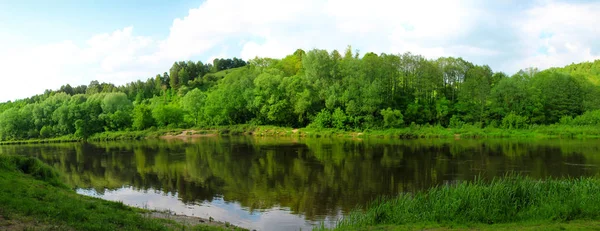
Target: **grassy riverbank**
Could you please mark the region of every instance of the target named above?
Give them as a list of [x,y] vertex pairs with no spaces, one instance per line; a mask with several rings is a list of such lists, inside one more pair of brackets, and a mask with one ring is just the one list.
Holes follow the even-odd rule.
[[345,137],[350,138],[354,137],[367,138],[365,137],[404,139],[419,138],[532,138],[546,139],[547,138],[564,138],[568,139],[577,138],[600,138],[600,127],[592,126],[578,126],[558,125],[536,126],[524,129],[481,128],[467,125],[460,128],[446,128],[439,126],[413,126],[397,129],[348,131],[335,129],[326,129],[304,128],[297,129],[291,128],[272,126],[238,125],[231,126],[223,126],[205,127],[185,129],[167,129],[159,130],[107,132],[97,134],[87,139],[92,141],[141,139],[146,138],[169,137],[203,136],[214,135],[226,136],[231,135],[243,135],[283,137]]
[[[446,128],[439,126],[422,126],[418,125],[395,129],[350,131],[334,129],[298,128],[300,129],[272,126],[242,125],[232,125],[230,126],[223,126],[201,127],[185,129],[178,128],[174,129],[151,129],[140,131],[116,131],[97,133],[88,138],[87,141],[135,140],[151,138],[179,138],[209,136],[225,136],[246,135],[276,137],[314,137],[371,138],[406,139],[423,138],[522,138],[545,139],[553,138],[572,139],[600,138],[600,127],[596,126],[545,125],[541,126],[533,126],[525,129],[481,128],[469,125],[465,125],[460,128]],[[84,140],[73,136],[65,136],[56,138],[12,141],[1,141],[0,145],[12,144],[67,142],[78,142]]]
[[202,225],[193,227],[170,220],[150,218],[147,211],[130,207],[118,202],[112,202],[80,195],[61,183],[58,174],[54,169],[34,158],[17,156],[10,156],[0,155],[0,230],[147,230],[231,230],[232,228]]
[[456,228],[463,229],[491,230],[500,229],[510,230],[514,229],[543,230],[553,229],[557,230],[568,229],[600,229],[600,179],[592,178],[538,181],[522,177],[510,177],[486,183],[481,181],[470,183],[460,183],[456,185],[436,187],[424,192],[412,195],[406,194],[391,198],[378,200],[374,202],[364,210],[358,210],[343,218],[336,226],[335,230],[395,230],[418,229],[433,229],[444,230]]
[[58,143],[75,142],[79,142],[84,140],[80,138],[78,138],[72,135],[68,135],[68,136],[57,137],[53,138],[43,139],[34,139],[22,140],[18,140],[0,141],[0,145],[21,144],[45,143]]

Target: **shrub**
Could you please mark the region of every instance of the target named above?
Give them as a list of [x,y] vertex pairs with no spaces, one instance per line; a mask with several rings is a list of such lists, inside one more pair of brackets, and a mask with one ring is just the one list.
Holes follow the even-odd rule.
[[40,137],[43,138],[47,138],[51,137],[53,132],[51,127],[47,126],[43,126],[41,130],[40,131]]
[[573,121],[573,118],[570,116],[563,116],[559,121],[560,124],[565,125],[571,125]]
[[528,118],[526,117],[517,115],[511,112],[510,114],[503,118],[502,122],[502,126],[503,128],[512,129],[519,129],[524,128],[527,126],[527,122]]
[[327,128],[331,127],[332,120],[332,116],[330,112],[328,110],[324,109],[322,111],[318,113],[310,125],[311,127],[320,128]]
[[339,108],[337,108],[332,115],[332,126],[338,129],[344,129],[347,119],[347,117],[343,110],[342,110]]
[[402,127],[404,123],[403,116],[403,115],[400,110],[396,110],[396,109],[392,110],[391,108],[386,108],[388,109],[381,110],[380,113],[383,117],[384,127],[387,128],[397,128]]
[[[573,125],[578,125],[582,126],[589,125],[600,125],[600,110],[595,110],[593,111],[588,111],[581,115],[576,117],[571,121]],[[562,122],[562,117],[561,119],[561,124]]]
[[451,128],[459,129],[463,127],[465,123],[456,115],[453,115],[450,120],[449,125],[450,129]]

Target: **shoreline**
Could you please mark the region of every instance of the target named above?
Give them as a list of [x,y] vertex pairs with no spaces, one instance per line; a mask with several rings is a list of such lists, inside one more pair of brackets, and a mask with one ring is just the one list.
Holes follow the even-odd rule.
[[245,135],[263,137],[292,137],[315,138],[364,138],[387,139],[410,139],[433,138],[471,139],[490,138],[520,138],[543,139],[600,139],[600,127],[592,126],[576,126],[554,125],[536,126],[526,129],[480,128],[467,125],[461,128],[445,128],[437,126],[416,126],[394,129],[350,131],[334,129],[296,128],[271,126],[237,125],[227,126],[202,127],[183,129],[151,129],[140,131],[113,131],[98,133],[93,135],[87,139],[76,138],[72,136],[68,136],[46,139],[37,139],[6,141],[0,141],[0,145],[29,144],[58,143],[96,141],[137,140],[150,139],[183,139],[205,137],[228,136],[241,136]]

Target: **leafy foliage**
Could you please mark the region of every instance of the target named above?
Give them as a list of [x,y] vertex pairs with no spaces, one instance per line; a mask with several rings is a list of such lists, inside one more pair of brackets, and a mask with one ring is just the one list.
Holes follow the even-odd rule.
[[577,64],[540,71],[534,68],[524,69],[510,77],[502,72],[493,72],[489,66],[475,65],[460,58],[447,57],[431,60],[411,53],[397,54],[377,54],[369,52],[362,57],[349,46],[343,53],[316,49],[308,51],[298,50],[282,59],[258,58],[246,61],[239,59],[215,59],[212,64],[188,61],[175,62],[168,71],[143,81],[135,81],[122,86],[94,81],[85,87],[65,85],[56,91],[48,90],[41,94],[25,99],[0,104],[0,140],[16,140],[36,138],[49,138],[74,134],[84,138],[96,133],[108,131],[142,130],[154,127],[184,128],[195,126],[246,124],[300,127],[333,128],[347,130],[398,128],[407,124],[440,126],[458,128],[468,125],[476,127],[501,127],[507,129],[523,128],[533,125],[545,125],[559,123],[573,125],[598,125],[594,111],[600,109],[600,75],[599,62]]

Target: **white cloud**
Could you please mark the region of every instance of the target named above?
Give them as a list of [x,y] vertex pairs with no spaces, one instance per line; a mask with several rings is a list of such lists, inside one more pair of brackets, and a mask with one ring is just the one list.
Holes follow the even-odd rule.
[[[519,59],[514,60],[513,65],[519,68],[524,68],[523,65],[526,65],[543,69],[550,67],[568,65],[568,64],[600,59],[600,45],[597,41],[600,36],[600,29],[597,28],[600,23],[598,15],[600,11],[600,2],[582,3],[576,4],[556,2],[552,2],[534,7],[526,11],[523,18],[517,21],[517,27],[520,33],[519,39],[522,43],[521,50]],[[539,52],[544,49],[547,52]]]
[[55,89],[66,83],[73,85],[87,84],[93,79],[120,84],[139,79],[144,79],[168,70],[173,62],[201,57],[211,63],[213,58],[236,56],[248,59],[258,56],[281,58],[299,48],[309,50],[315,48],[344,50],[348,44],[364,53],[370,51],[374,52],[401,53],[409,51],[430,58],[445,56],[459,56],[479,64],[489,64],[494,70],[512,73],[522,68],[533,66],[544,68],[600,58],[599,26],[600,20],[596,12],[600,12],[600,3],[565,3],[550,1],[540,1],[523,4],[519,1],[496,2],[492,3],[474,0],[422,1],[398,1],[372,0],[367,2],[355,0],[319,0],[297,1],[262,0],[249,1],[241,0],[206,0],[197,8],[191,9],[185,17],[174,19],[166,38],[154,38],[136,35],[132,26],[108,33],[96,35],[84,42],[69,41],[24,49],[11,49],[6,46],[0,48],[0,63],[4,72],[3,82],[0,86],[0,101],[21,98],[41,93],[48,88]]
[[77,85],[88,84],[93,80],[123,84],[130,81],[151,77],[153,73],[160,73],[167,65],[157,65],[143,58],[156,50],[156,42],[149,38],[141,36],[134,36],[132,26],[113,32],[94,36],[81,45],[68,40],[60,43],[15,50],[0,54],[0,62],[6,75],[0,87],[0,100],[4,101],[27,97],[37,94],[41,94],[46,89],[56,89],[65,84]]

